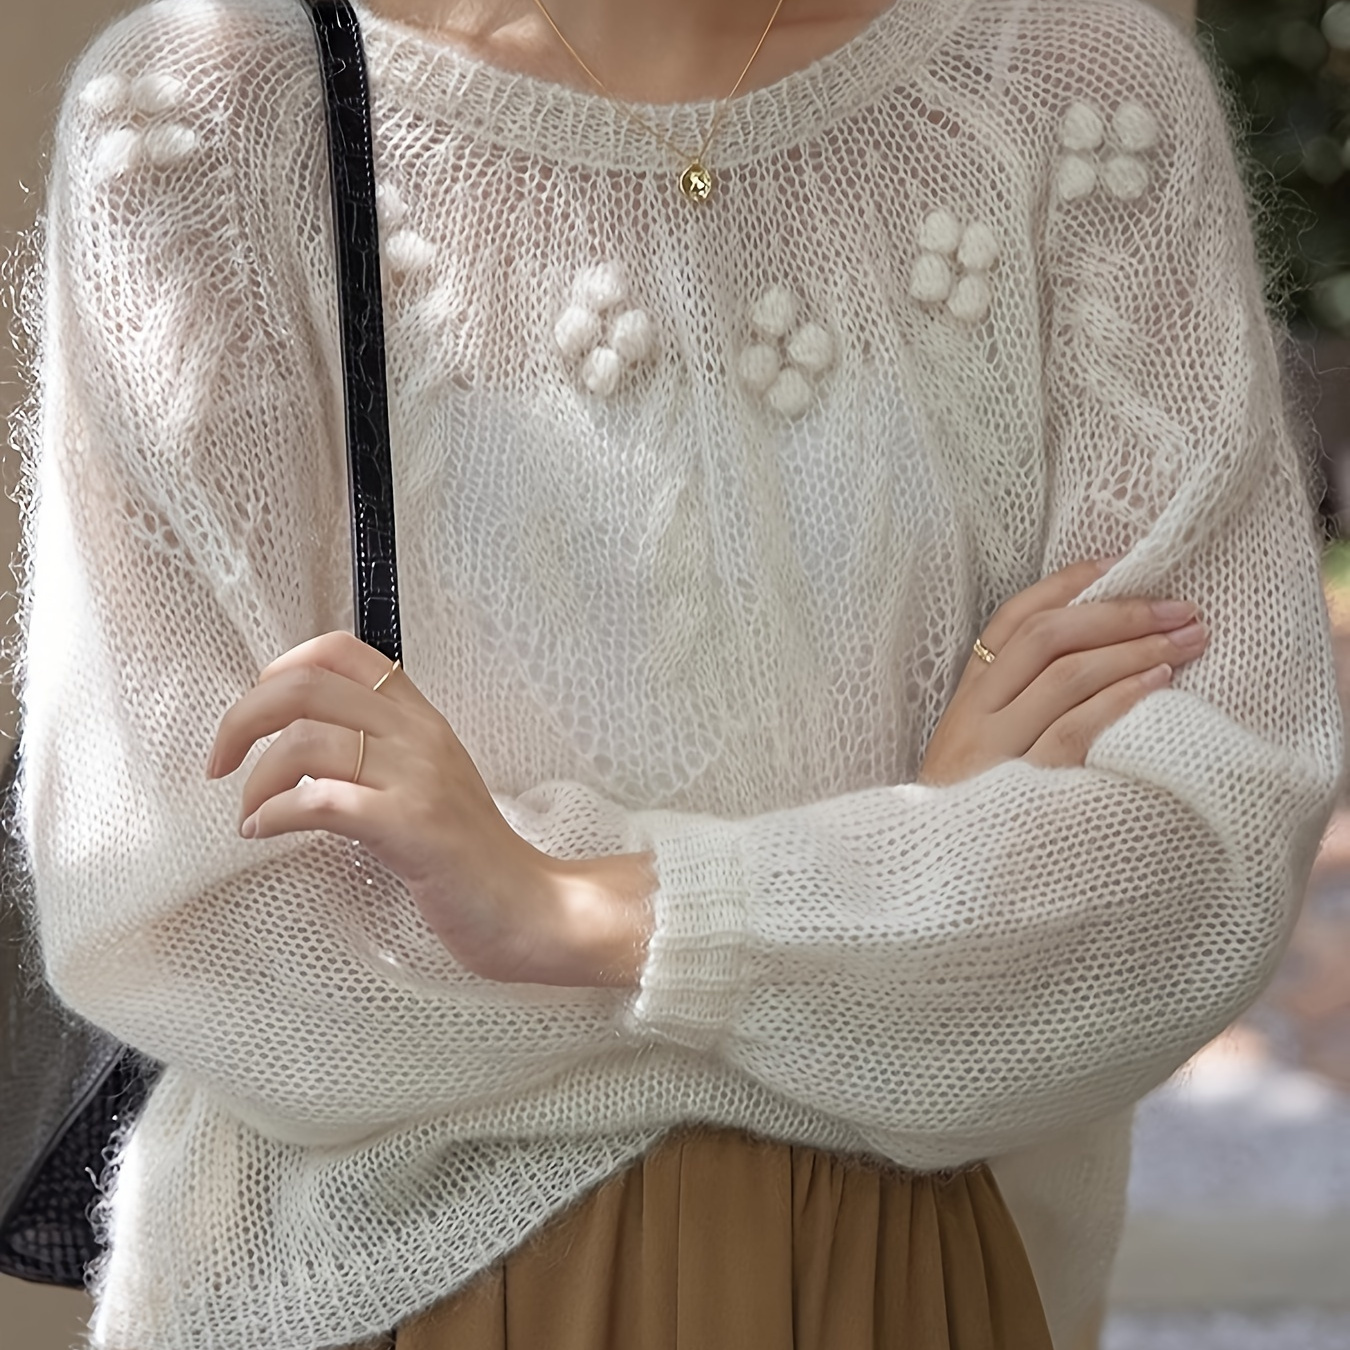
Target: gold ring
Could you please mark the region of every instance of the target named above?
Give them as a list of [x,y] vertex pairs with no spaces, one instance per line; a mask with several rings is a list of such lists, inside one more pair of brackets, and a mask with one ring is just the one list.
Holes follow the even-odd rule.
[[[356,767],[350,781],[357,783],[363,765],[366,741],[366,731],[362,728],[359,732],[359,746]],[[388,678],[401,665],[401,660],[396,658],[390,668],[373,687],[373,690],[378,691]]]
[[973,645],[974,652],[985,664],[992,664],[995,660],[995,653],[992,651],[977,637]]

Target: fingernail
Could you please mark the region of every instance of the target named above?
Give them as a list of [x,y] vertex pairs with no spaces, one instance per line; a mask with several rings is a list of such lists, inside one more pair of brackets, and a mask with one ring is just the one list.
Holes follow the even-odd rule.
[[1152,612],[1157,619],[1166,624],[1174,624],[1181,623],[1194,617],[1196,613],[1196,608],[1191,602],[1169,601],[1161,601],[1151,604]]
[[1097,569],[1100,574],[1104,574],[1112,568],[1113,566],[1124,558],[1125,554],[1119,554],[1108,557],[1102,558],[1097,561]]
[[1203,623],[1197,621],[1191,623],[1184,627],[1168,633],[1168,640],[1178,647],[1189,648],[1202,646],[1208,635],[1208,630]]
[[1173,668],[1168,664],[1164,663],[1146,672],[1142,677],[1142,681],[1147,688],[1161,688],[1170,683],[1173,675]]
[[213,753],[208,760],[206,767],[206,779],[212,779],[217,777],[216,757]]
[[245,838],[252,838],[256,835],[257,829],[257,812],[255,811],[242,822],[239,828],[240,835]]

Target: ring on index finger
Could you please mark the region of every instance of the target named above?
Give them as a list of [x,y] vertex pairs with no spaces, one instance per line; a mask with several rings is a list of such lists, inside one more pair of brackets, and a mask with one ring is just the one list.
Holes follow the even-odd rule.
[[973,650],[976,656],[986,664],[993,664],[996,658],[995,653],[986,646],[981,639],[977,637],[974,642],[973,646]]

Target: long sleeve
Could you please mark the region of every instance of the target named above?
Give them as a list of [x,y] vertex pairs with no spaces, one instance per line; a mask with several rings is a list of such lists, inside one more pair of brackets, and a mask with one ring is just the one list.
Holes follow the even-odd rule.
[[[401,886],[345,840],[318,832],[247,842],[235,830],[240,788],[262,745],[228,781],[207,782],[204,763],[221,716],[267,662],[304,639],[351,623],[350,569],[326,196],[322,187],[321,103],[303,6],[213,19],[212,62],[189,87],[178,74],[203,52],[199,14],[139,15],[104,36],[75,73],[60,124],[47,208],[39,413],[30,487],[23,699],[23,811],[48,977],[72,1007],[228,1099],[240,1115],[293,1140],[349,1139],[436,1108],[502,1096],[614,1045],[614,992],[499,990],[460,971],[421,922]],[[300,167],[267,159],[275,124],[315,128]],[[419,958],[439,982],[418,979]]]
[[[1048,502],[1041,565],[1129,546],[1129,557],[1099,588],[1179,593],[1199,601],[1216,634],[1209,655],[1099,739],[1084,770],[1046,772],[1015,761],[950,789],[895,783],[749,815],[653,810],[570,778],[513,784],[498,797],[513,826],[544,850],[571,857],[653,847],[660,881],[651,953],[638,994],[491,986],[455,967],[394,880],[344,841],[321,833],[245,842],[233,830],[239,782],[206,782],[203,762],[220,717],[266,662],[308,637],[351,621],[321,142],[296,135],[320,116],[302,11],[259,3],[212,19],[215,62],[185,89],[146,66],[147,32],[166,67],[190,69],[203,19],[186,10],[112,30],[74,77],[51,187],[24,689],[24,807],[45,954],[53,984],[72,1006],[189,1077],[259,1131],[297,1143],[347,1143],[439,1114],[460,1114],[488,1136],[603,1128],[609,1121],[587,1074],[628,1075],[622,1124],[669,1124],[696,1101],[788,1101],[909,1166],[944,1166],[995,1153],[1122,1106],[1159,1080],[1252,999],[1278,955],[1332,797],[1341,745],[1316,557],[1230,151],[1205,75],[1177,38],[1159,35],[1147,92],[1165,132],[1152,164],[1154,192],[1129,209],[1047,201],[1040,220]],[[402,434],[447,435],[501,394],[493,387],[428,432],[407,412]],[[687,567],[656,592],[674,609],[706,578]],[[669,557],[686,558],[697,527],[671,510]],[[602,631],[617,651],[639,641],[640,621],[624,615]],[[543,720],[525,703],[503,714],[504,741]],[[432,246],[405,225],[400,256],[408,271]],[[400,536],[414,566],[440,546],[430,534]],[[664,652],[663,675],[706,657]],[[559,580],[548,603],[587,606]],[[731,526],[719,544],[735,573]]]
[[1226,124],[1201,60],[1162,20],[1104,5],[1065,39],[1049,143],[1040,221],[1049,506],[1041,572],[1090,556],[1128,555],[1080,600],[1135,594],[1192,599],[1214,634],[1207,654],[1098,737],[1082,770],[1041,770],[1019,760],[941,790],[902,784],[734,824],[656,819],[659,923],[634,1020],[640,1030],[715,1054],[772,1088],[853,1121],[886,1154],[936,1166],[999,1153],[1126,1106],[1164,1078],[1254,1000],[1282,952],[1333,797],[1343,753],[1314,532],[1300,450],[1282,403],[1277,357]]

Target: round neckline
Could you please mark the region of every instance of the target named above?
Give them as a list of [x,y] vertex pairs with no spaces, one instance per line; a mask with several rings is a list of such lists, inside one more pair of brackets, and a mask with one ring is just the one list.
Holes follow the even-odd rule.
[[[677,170],[674,152],[634,119],[623,105],[600,94],[492,63],[425,29],[372,12],[363,0],[352,0],[361,25],[376,100],[382,91],[433,120],[447,120],[485,140],[571,165],[647,171]],[[893,0],[843,44],[769,83],[741,93],[727,105],[707,159],[714,170],[739,165],[798,143],[900,84],[925,63],[962,19],[975,0]],[[683,102],[627,104],[631,110],[693,156],[722,100],[702,99]]]

